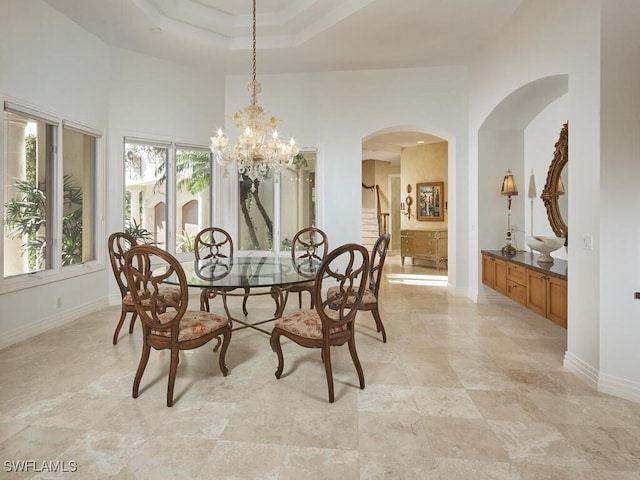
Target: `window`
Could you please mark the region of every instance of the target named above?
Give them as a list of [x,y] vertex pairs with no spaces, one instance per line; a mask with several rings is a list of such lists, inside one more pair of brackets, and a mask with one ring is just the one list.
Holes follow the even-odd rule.
[[[155,244],[168,251],[184,258],[192,252],[195,235],[204,228],[214,224],[212,184],[212,154],[208,148],[147,139],[124,138],[125,189],[125,229],[140,241]],[[254,250],[278,253],[289,250],[293,236],[302,228],[316,224],[315,177],[317,153],[308,149],[296,156],[293,164],[279,175],[270,175],[256,183],[255,191],[251,191],[252,181],[244,176],[240,177],[238,193],[238,239],[233,238],[236,250]]]
[[152,243],[161,248],[166,248],[166,200],[167,166],[170,145],[157,142],[125,141],[125,192],[126,197],[125,208],[125,231],[131,234],[141,243]]
[[66,266],[96,259],[96,248],[93,228],[85,228],[95,224],[96,203],[94,182],[95,178],[96,137],[71,126],[63,121],[63,170],[62,265]]
[[42,272],[50,276],[67,269],[73,275],[75,265],[97,260],[96,233],[102,205],[97,200],[95,182],[101,133],[90,128],[5,101],[4,116],[4,165],[2,178],[4,183],[2,203],[4,224],[3,255],[3,279],[15,279],[25,275]]
[[51,191],[53,186],[51,172],[53,165],[57,125],[19,113],[5,112],[5,157],[6,161],[5,172],[4,218],[5,228],[4,257],[4,276],[9,277],[52,268],[52,256],[48,255],[46,245],[52,243],[52,201],[47,201],[46,192]]
[[195,235],[203,228],[211,224],[211,154],[207,148],[156,141],[125,138],[124,150],[125,174],[125,229],[140,241],[154,244],[173,253],[181,253],[192,252]]
[[239,201],[239,229],[240,237],[239,250],[255,250],[272,251],[276,253],[290,249],[293,236],[301,229],[316,224],[315,183],[316,160],[317,156],[316,151],[300,151],[295,158],[293,164],[279,175],[270,174],[265,178],[256,183],[255,191],[251,191],[252,181],[244,176],[240,176]]
[[178,145],[176,149],[176,163],[177,193],[176,214],[174,231],[176,232],[176,252],[193,252],[193,242],[196,234],[202,229],[211,225],[211,154],[209,149],[182,146]]

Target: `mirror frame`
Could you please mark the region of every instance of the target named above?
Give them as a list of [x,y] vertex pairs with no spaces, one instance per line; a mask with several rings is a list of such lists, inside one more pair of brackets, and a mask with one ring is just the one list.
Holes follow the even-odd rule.
[[554,156],[549,168],[544,189],[540,198],[543,200],[547,213],[551,228],[558,237],[564,237],[565,241],[564,245],[568,247],[568,227],[561,214],[558,202],[558,183],[562,172],[565,166],[568,162],[568,122],[562,126],[559,138],[555,146]]

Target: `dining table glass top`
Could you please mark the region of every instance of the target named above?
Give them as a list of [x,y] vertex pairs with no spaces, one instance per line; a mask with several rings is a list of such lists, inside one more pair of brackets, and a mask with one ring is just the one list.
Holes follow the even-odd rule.
[[[288,256],[235,256],[231,259],[219,259],[213,261],[209,259],[181,262],[189,286],[206,288],[206,287],[229,288],[284,287],[313,280],[319,267],[320,263],[316,261],[302,260],[295,260]],[[178,279],[170,279],[166,280],[171,282]]]

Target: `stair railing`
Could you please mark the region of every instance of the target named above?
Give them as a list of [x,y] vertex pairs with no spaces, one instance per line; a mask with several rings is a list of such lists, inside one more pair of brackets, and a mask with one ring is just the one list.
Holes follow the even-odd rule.
[[376,210],[378,225],[378,231],[379,235],[387,233],[388,229],[388,219],[389,213],[384,213],[381,211],[380,192],[380,188],[378,184],[370,186],[368,186],[362,183],[362,187],[366,189],[373,190],[375,187],[376,195]]

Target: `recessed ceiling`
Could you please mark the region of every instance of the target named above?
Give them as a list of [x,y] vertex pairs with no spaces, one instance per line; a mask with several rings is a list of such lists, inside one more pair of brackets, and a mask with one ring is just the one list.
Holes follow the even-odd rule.
[[[503,25],[523,0],[257,0],[257,74],[424,67],[467,64],[493,33]],[[221,74],[251,74],[252,0],[43,0],[80,26],[112,46],[200,68],[210,68]],[[363,158],[399,162],[401,148],[415,144],[420,137],[428,144],[442,139],[417,132],[395,132],[368,139],[363,144]]]
[[[466,64],[491,35],[503,25],[523,0],[257,0],[258,72],[277,73],[415,67]],[[214,68],[217,72],[238,74],[250,73],[252,0],[43,0],[50,5],[110,45],[181,63]]]

